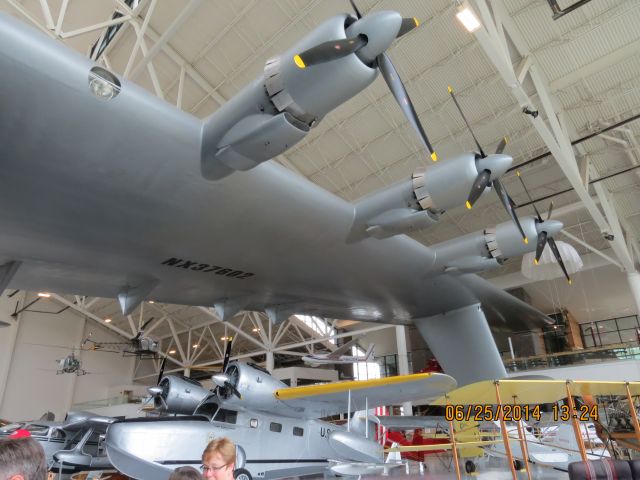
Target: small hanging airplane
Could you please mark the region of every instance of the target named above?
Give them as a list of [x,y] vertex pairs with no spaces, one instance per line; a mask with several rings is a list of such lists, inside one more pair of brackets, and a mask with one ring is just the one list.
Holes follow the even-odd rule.
[[[384,464],[383,447],[373,439],[374,421],[366,418],[370,408],[387,404],[437,397],[455,388],[456,382],[451,376],[437,373],[426,373],[363,381],[354,381],[298,387],[288,387],[258,366],[232,361],[225,366],[224,373],[213,376],[216,388],[211,392],[181,377],[165,376],[156,393],[166,411],[187,414],[153,419],[146,418],[117,421],[109,427],[105,441],[107,454],[114,467],[128,476],[144,480],[165,480],[174,468],[185,465],[200,466],[202,450],[212,438],[227,436],[236,443],[238,450],[236,466],[247,479],[256,478],[269,479],[322,473],[341,464],[349,465],[349,471],[354,471],[353,463],[362,464],[361,473],[371,472],[372,464]],[[361,410],[344,426],[320,420],[324,417]]]
[[141,326],[136,334],[127,342],[98,342],[91,339],[91,333],[84,340],[81,345],[83,349],[97,351],[116,353],[120,353],[124,356],[135,356],[142,359],[157,359],[159,352],[158,341],[153,338],[144,335],[144,330],[155,317],[151,317]]
[[373,350],[375,346],[372,342],[363,356],[357,356],[345,355],[352,347],[356,345],[359,338],[355,338],[346,343],[330,353],[322,354],[315,353],[302,357],[303,362],[314,367],[325,364],[345,364],[363,362],[369,362],[373,360]]

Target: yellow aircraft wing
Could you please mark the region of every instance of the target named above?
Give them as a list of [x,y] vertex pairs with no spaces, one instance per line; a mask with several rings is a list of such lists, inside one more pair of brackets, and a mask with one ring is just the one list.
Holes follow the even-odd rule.
[[361,381],[350,381],[279,389],[274,392],[275,397],[294,412],[293,416],[307,418],[319,418],[331,415],[347,412],[350,396],[351,412],[379,406],[400,404],[404,402],[439,398],[456,387],[456,381],[448,375],[437,373],[421,373],[416,374]]
[[[527,405],[549,403],[553,403],[567,397],[567,380],[519,380],[504,379],[499,381],[500,398],[503,404],[518,404]],[[488,380],[470,384],[452,391],[435,401],[434,405],[481,405],[485,404],[492,405],[497,404],[495,381]],[[569,381],[569,388],[572,394],[577,396],[592,395],[626,395],[626,387],[628,384],[631,395],[640,395],[640,382],[608,381]]]

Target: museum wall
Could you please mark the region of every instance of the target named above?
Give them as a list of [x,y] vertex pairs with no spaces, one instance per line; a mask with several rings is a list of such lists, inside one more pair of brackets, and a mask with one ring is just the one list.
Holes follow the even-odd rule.
[[[131,384],[133,358],[123,358],[120,354],[86,351],[76,353],[82,362],[82,368],[91,373],[83,376],[72,374],[56,374],[58,360],[70,354],[72,347],[79,346],[84,338],[91,332],[97,341],[121,341],[122,339],[70,309],[57,313],[40,313],[31,311],[59,312],[63,307],[54,301],[42,299],[18,315],[17,321],[14,325],[0,329],[0,417],[14,420],[39,418],[46,411],[52,411],[60,420],[73,404],[108,398],[111,386]],[[29,293],[24,299],[24,292],[20,292],[12,298],[8,298],[9,289],[0,298],[0,311],[7,313],[15,312],[16,302],[23,306],[36,298],[36,293]]]

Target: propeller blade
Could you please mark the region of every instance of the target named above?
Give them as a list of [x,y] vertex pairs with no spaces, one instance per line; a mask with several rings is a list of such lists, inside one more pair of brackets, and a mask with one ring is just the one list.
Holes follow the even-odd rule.
[[516,171],[516,174],[520,181],[533,207],[539,221],[541,223],[543,222],[542,218],[534,203],[532,198],[527,188],[526,187],[519,171]]
[[549,237],[548,242],[556,259],[562,270],[570,286],[572,282],[561,256],[553,237]]
[[385,52],[377,57],[378,66],[385,80],[397,102],[405,115],[417,133],[424,146],[430,153],[432,161],[437,161],[437,155],[429,141],[427,136],[419,120],[418,116],[405,88],[395,68]]
[[163,376],[164,371],[166,362],[167,361],[167,357],[165,356],[162,361],[160,368],[158,377],[156,385],[159,385],[161,380]]
[[139,328],[140,332],[143,332],[150,323],[155,317],[151,317]]
[[225,385],[225,387],[230,388],[234,395],[236,395],[241,401],[242,399],[242,397],[240,393],[236,388],[234,385],[229,382],[228,381]]
[[548,236],[546,231],[541,231],[538,235],[537,239],[536,252],[534,262],[537,266],[538,264],[541,256],[544,250],[546,244],[548,240]]
[[550,204],[547,217],[547,220],[549,220],[551,216],[553,208],[553,201],[551,201]]
[[480,172],[474,181],[466,203],[467,208],[471,209],[474,204],[490,183],[491,176],[491,172],[487,170],[482,170],[484,171]]
[[528,245],[528,239],[521,225],[513,207],[510,201],[510,198],[506,192],[499,179],[497,179],[492,182],[492,184],[504,208],[521,233],[524,243]]
[[456,98],[453,90],[451,86],[448,86],[448,91],[452,98],[454,103],[462,117],[475,142],[479,152],[482,158],[484,158],[487,156],[483,150],[473,131]]
[[322,43],[299,54],[294,57],[294,62],[299,68],[303,68],[328,62],[342,58],[354,53],[367,44],[366,36],[362,35],[358,35],[357,37],[335,40]]
[[354,0],[350,0],[350,3],[353,9],[356,14],[356,16],[358,19],[362,18],[362,16],[359,10],[356,5]]
[[399,31],[396,38],[398,38],[404,35],[414,29],[418,27],[420,23],[416,17],[410,18],[403,18]]
[[231,352],[232,345],[232,341],[228,341],[225,352],[222,370],[222,372],[225,372],[228,364]]
[[501,154],[504,150],[508,142],[508,141],[507,137],[503,137],[503,138],[496,149],[496,154]]

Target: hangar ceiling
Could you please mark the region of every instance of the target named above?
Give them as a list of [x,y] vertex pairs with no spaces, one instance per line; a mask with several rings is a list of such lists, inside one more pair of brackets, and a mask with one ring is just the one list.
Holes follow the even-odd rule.
[[[451,84],[482,146],[491,152],[505,134],[510,140],[507,149],[518,165],[550,150],[531,116],[522,113],[522,95],[526,95],[548,125],[548,113],[541,107],[548,95],[537,89],[527,70],[531,64],[546,84],[550,102],[565,124],[569,139],[575,140],[640,114],[640,3],[634,0],[594,0],[555,21],[547,0],[496,0],[488,2],[501,19],[510,39],[502,46],[465,30],[455,17],[459,2],[451,0],[359,0],[358,5],[362,13],[390,8],[419,19],[422,25],[394,43],[389,53],[413,100],[418,113],[440,158],[474,149],[473,141],[446,90]],[[1,0],[0,8],[86,55],[107,36],[112,36],[97,62],[200,118],[210,115],[249,82],[261,74],[266,60],[287,48],[330,15],[351,11],[347,0],[175,0],[167,3],[156,0]],[[614,176],[589,186],[587,202],[572,189],[578,177],[569,178],[557,155],[547,156],[520,169],[534,199],[565,192],[553,197],[555,218],[561,220],[571,237],[558,238],[572,244],[582,254],[590,254],[590,248],[604,252],[629,271],[640,257],[640,168],[613,175],[640,165],[640,122],[632,121],[582,143],[574,151],[581,170],[588,164],[591,180]],[[276,161],[350,202],[408,176],[415,168],[431,162],[380,77],[371,87],[328,115],[304,140]],[[493,193],[483,196],[471,211],[462,207],[445,212],[440,224],[414,236],[429,246],[509,219]],[[89,309],[99,317],[112,316],[114,324],[128,332],[130,322],[117,314],[115,301],[98,300]],[[192,308],[164,306],[189,327],[206,321],[206,313]],[[518,206],[529,201],[513,171],[502,180]],[[504,79],[504,48],[509,50],[515,74],[524,72],[520,90]],[[626,237],[608,241],[603,236],[603,219],[613,231],[617,216]],[[499,279],[520,270],[519,258],[486,276]],[[572,287],[593,298],[597,293],[597,282],[578,282]],[[594,213],[604,201],[613,207],[598,219]],[[520,216],[533,214],[530,205],[517,209]],[[485,0],[473,1],[473,6],[481,13]],[[546,212],[549,200],[538,203],[539,211]],[[628,289],[622,274],[620,286]]]

